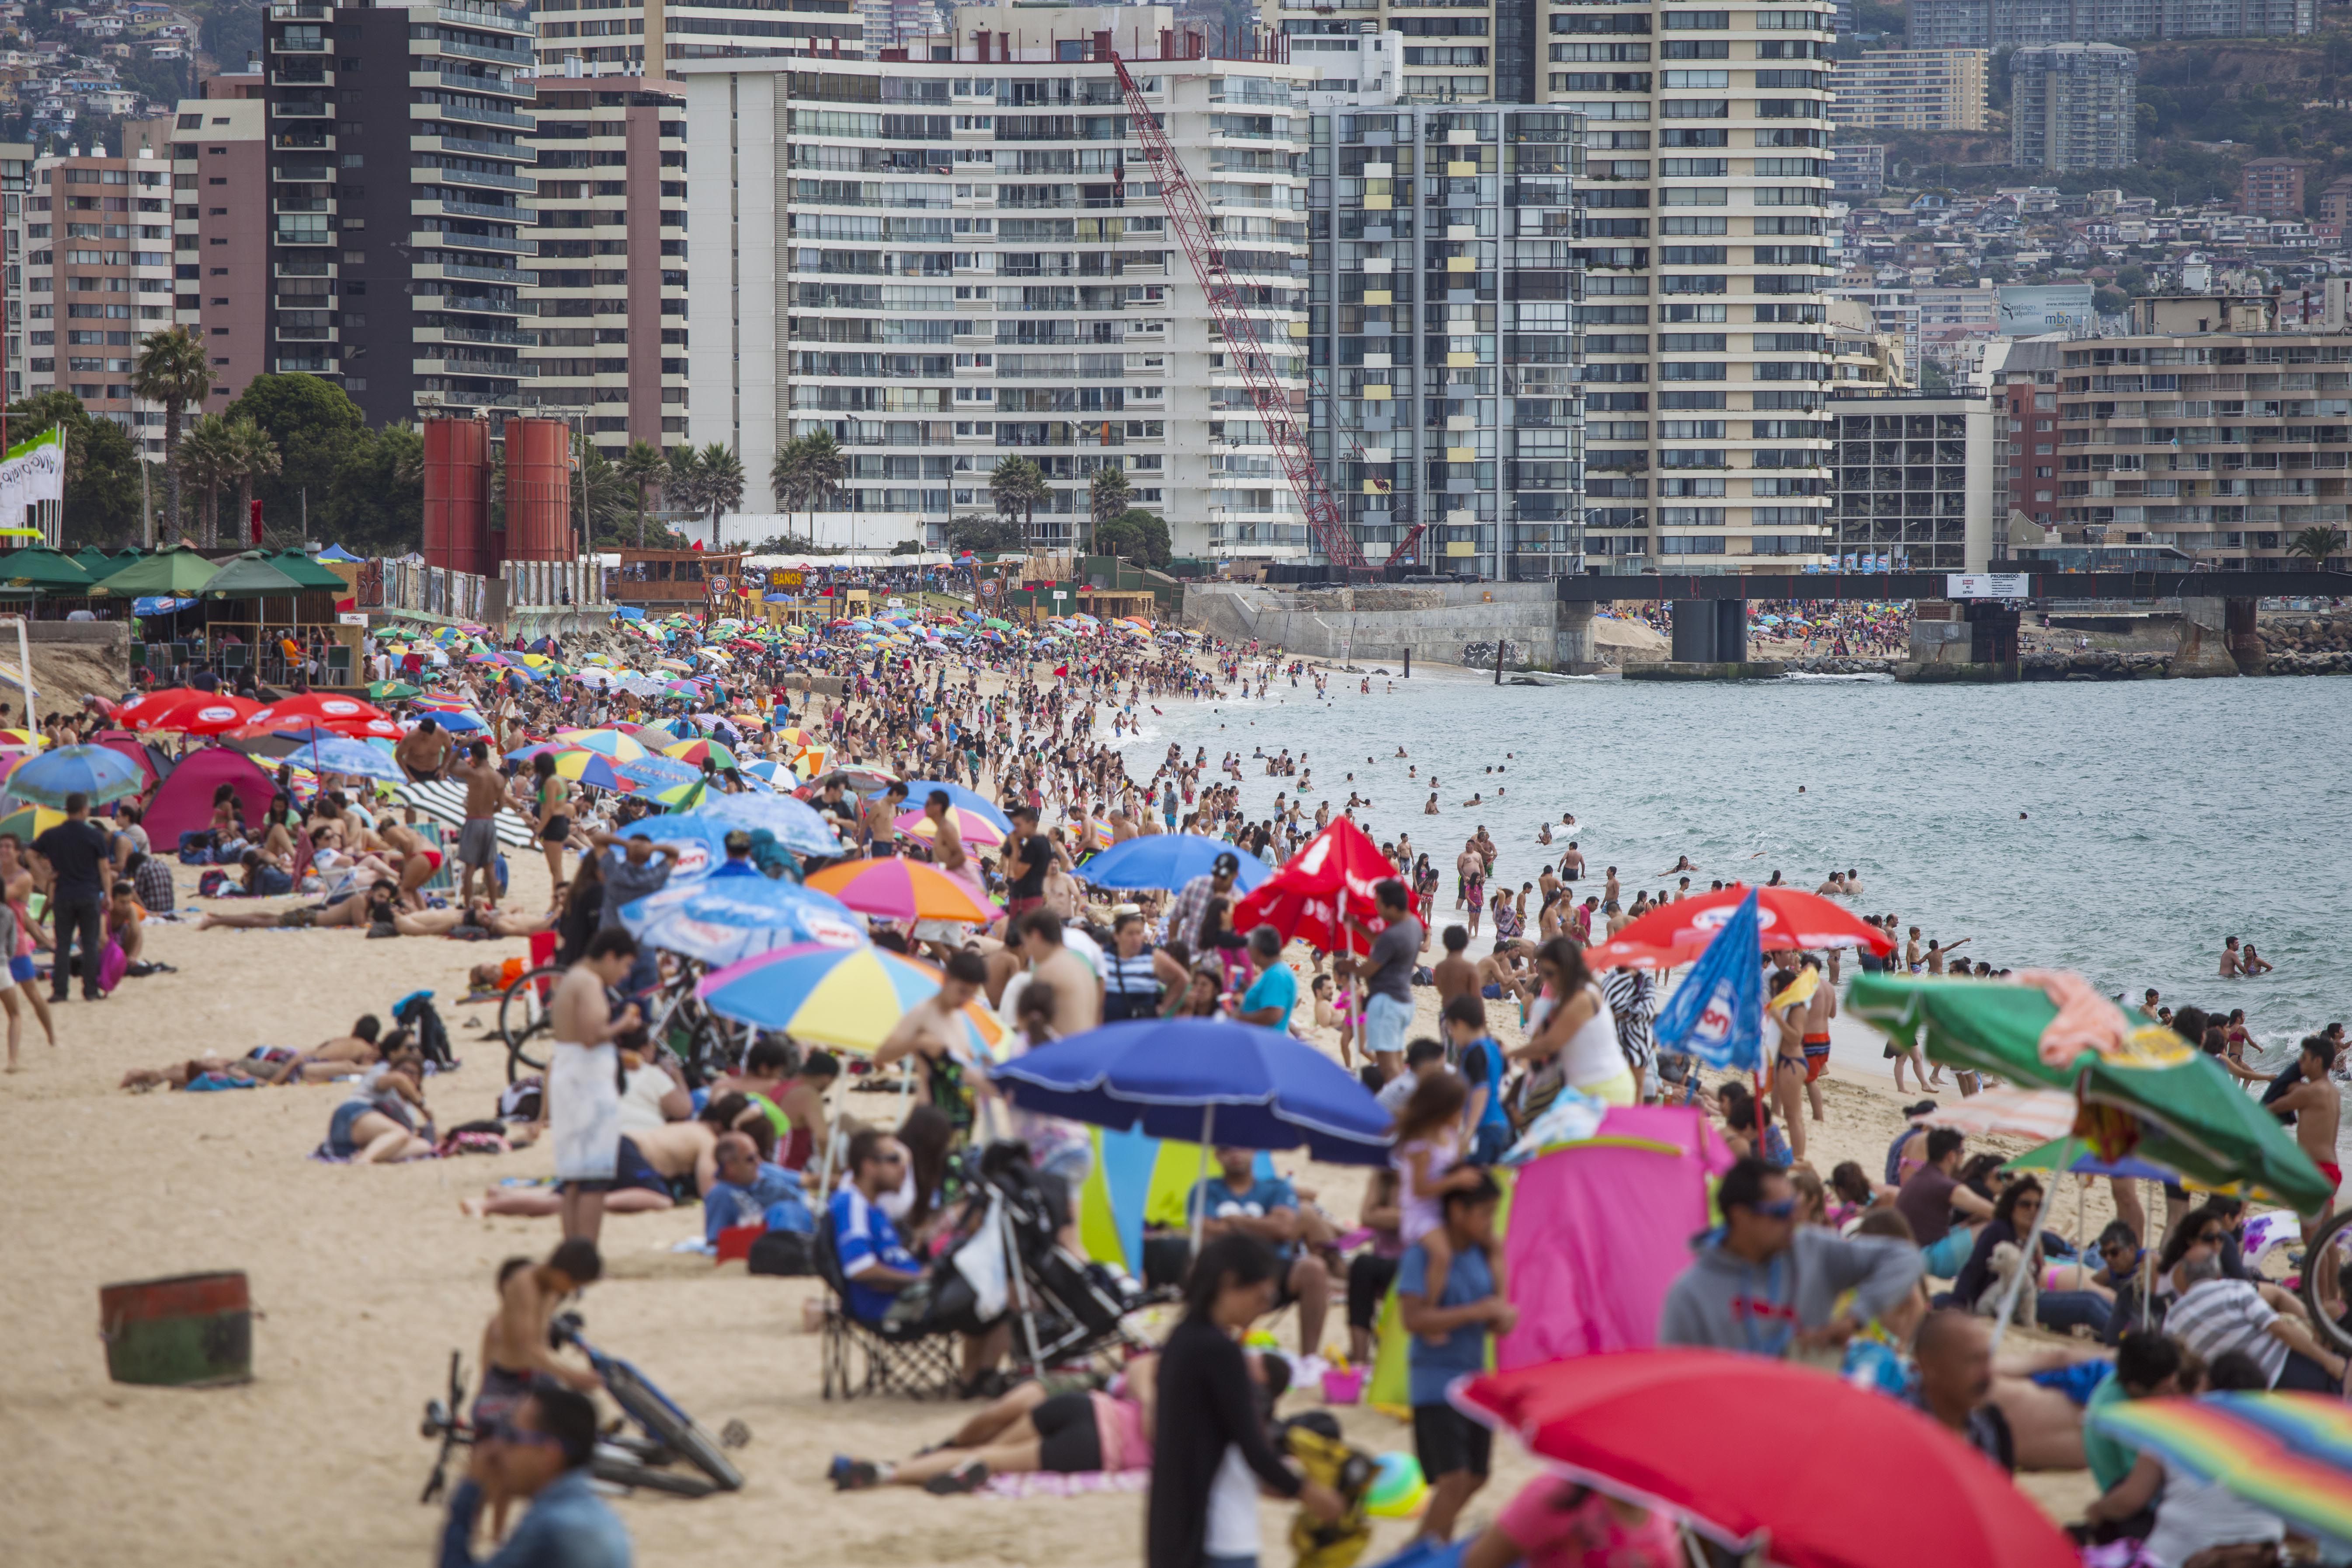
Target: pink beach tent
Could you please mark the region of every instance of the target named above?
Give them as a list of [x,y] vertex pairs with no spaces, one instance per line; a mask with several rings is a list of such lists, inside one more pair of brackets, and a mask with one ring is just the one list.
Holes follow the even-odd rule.
[[158,788],[144,823],[159,851],[176,846],[181,833],[210,828],[213,817],[213,797],[217,787],[225,783],[233,786],[244,805],[247,822],[258,826],[276,791],[269,776],[249,756],[226,747],[212,746],[200,749],[183,759]]

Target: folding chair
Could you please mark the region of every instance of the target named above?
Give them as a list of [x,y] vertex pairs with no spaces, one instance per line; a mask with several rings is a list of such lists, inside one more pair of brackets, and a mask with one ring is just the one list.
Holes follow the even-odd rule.
[[445,838],[441,822],[421,816],[414,826],[414,829],[428,847],[442,852],[442,864],[421,886],[419,891],[454,894],[457,890],[454,852]]
[[[961,1335],[939,1330],[902,1337],[852,1317],[846,1304],[846,1280],[841,1270],[828,1219],[821,1214],[814,1239],[817,1270],[827,1288],[821,1333],[822,1398],[851,1400],[865,1394],[899,1394],[914,1400],[945,1400],[958,1396]],[[862,1359],[863,1375],[853,1372],[853,1364]]]

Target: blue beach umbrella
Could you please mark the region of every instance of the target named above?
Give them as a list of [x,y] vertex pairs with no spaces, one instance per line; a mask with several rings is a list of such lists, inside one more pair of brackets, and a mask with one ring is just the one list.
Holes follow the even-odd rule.
[[408,775],[387,749],[348,738],[322,738],[297,750],[287,759],[320,773],[331,773],[377,779],[396,784],[408,782]]
[[712,795],[689,815],[749,830],[765,827],[783,847],[803,856],[835,857],[845,851],[822,815],[802,801],[779,794]]
[[21,800],[63,810],[68,795],[85,794],[92,805],[137,795],[144,785],[144,773],[123,755],[107,747],[96,745],[66,746],[30,759],[7,775],[6,793]]
[[700,880],[725,860],[724,838],[730,826],[694,813],[672,813],[641,818],[618,830],[617,837],[673,845],[677,853],[668,884],[672,889]]
[[643,790],[654,791],[697,783],[703,777],[699,769],[672,759],[655,756],[647,756],[618,763],[614,770],[620,778]]
[[1211,874],[1219,854],[1234,854],[1240,862],[1235,879],[1237,890],[1247,892],[1263,883],[1272,873],[1256,856],[1241,851],[1233,844],[1202,836],[1161,834],[1138,837],[1112,847],[1087,861],[1079,872],[1082,879],[1099,887],[1135,889],[1179,889],[1198,876]]
[[719,968],[782,947],[814,942],[831,947],[854,948],[866,942],[865,921],[829,894],[767,878],[730,876],[706,878],[682,888],[667,889],[623,907],[622,920],[641,942]]

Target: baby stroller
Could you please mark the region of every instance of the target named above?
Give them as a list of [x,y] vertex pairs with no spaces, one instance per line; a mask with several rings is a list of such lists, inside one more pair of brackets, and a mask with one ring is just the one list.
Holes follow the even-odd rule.
[[1063,1199],[1032,1166],[1024,1144],[999,1141],[966,1162],[967,1195],[958,1239],[949,1249],[943,1263],[973,1289],[984,1321],[1010,1312],[1015,1327],[1010,1353],[1016,1369],[1028,1374],[1082,1362],[1118,1346],[1137,1353],[1150,1347],[1124,1325],[1127,1314],[1166,1299],[1170,1293],[1143,1291],[1101,1267],[1074,1256],[1056,1242]]

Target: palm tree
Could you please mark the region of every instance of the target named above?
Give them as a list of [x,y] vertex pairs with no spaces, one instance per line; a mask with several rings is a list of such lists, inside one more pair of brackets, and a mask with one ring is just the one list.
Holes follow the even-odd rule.
[[712,531],[712,549],[719,544],[719,518],[723,512],[740,508],[744,492],[744,472],[739,454],[723,444],[715,442],[707,445],[694,458],[698,489],[696,500],[698,510],[709,510]]
[[217,414],[199,416],[177,445],[174,470],[203,493],[205,503],[204,523],[200,532],[201,547],[208,551],[218,548],[218,497],[222,487],[235,482],[237,460],[236,437],[230,434],[228,421]]
[[634,488],[636,499],[635,506],[637,543],[641,549],[645,543],[647,488],[659,486],[668,475],[668,465],[660,449],[649,442],[639,439],[632,442],[615,466],[620,478]]
[[184,410],[192,405],[200,405],[211,390],[213,377],[204,347],[184,325],[150,333],[142,341],[132,374],[132,386],[137,396],[163,404],[165,416],[165,463],[168,474],[168,507],[171,528],[176,537],[182,527],[181,471],[174,461]]
[[629,486],[611,459],[575,431],[572,504],[581,524],[583,551],[592,548],[600,532],[617,532],[620,521],[630,512]]
[[1008,455],[991,472],[989,486],[992,503],[998,513],[1009,521],[1016,516],[1022,520],[1024,543],[1028,542],[1034,528],[1034,514],[1036,504],[1050,498],[1051,492],[1041,469],[1034,462],[1015,455]]
[[821,428],[792,443],[800,449],[798,474],[803,505],[811,511],[811,536],[814,540],[814,511],[834,500],[847,472],[847,461],[831,431]]
[[2329,558],[2343,553],[2346,548],[2347,538],[2343,531],[2323,525],[2305,528],[2297,533],[2288,545],[2288,552],[2308,558],[2315,569],[2322,568]]
[[808,501],[804,461],[806,450],[805,437],[795,437],[784,443],[777,451],[772,464],[770,480],[772,493],[779,508],[786,516],[788,535],[790,516]]
[[232,465],[229,476],[238,488],[239,505],[236,516],[240,523],[251,514],[254,489],[257,480],[278,473],[282,463],[275,440],[251,418],[241,417],[229,421],[225,428]]
[[[1106,466],[1096,473],[1089,486],[1089,521],[1094,530],[1098,531],[1105,523],[1122,515],[1132,505],[1133,490],[1121,468]],[[1090,539],[1088,547],[1093,548],[1096,542]]]

